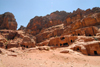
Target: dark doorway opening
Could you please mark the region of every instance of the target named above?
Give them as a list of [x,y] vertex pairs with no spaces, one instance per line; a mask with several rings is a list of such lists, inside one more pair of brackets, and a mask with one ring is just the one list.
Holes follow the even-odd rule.
[[62,37],[61,36],[61,40],[64,40],[66,38]]
[[71,42],[73,42],[72,39]]
[[76,51],[80,51],[78,47],[76,50]]
[[89,36],[92,36],[90,33]]
[[80,35],[79,33],[78,36]]
[[25,47],[25,45],[21,45],[21,47]]
[[68,43],[63,43],[63,46],[69,46]]
[[28,46],[25,47],[28,48]]
[[94,54],[97,55],[98,55],[97,51],[94,51]]
[[5,46],[5,49],[9,48],[7,47],[9,46]]
[[62,44],[59,45],[62,46]]

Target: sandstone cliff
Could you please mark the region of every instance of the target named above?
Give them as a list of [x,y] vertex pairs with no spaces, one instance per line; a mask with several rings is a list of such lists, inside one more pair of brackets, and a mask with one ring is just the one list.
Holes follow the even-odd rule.
[[[0,16],[0,29],[3,29],[1,30],[0,31],[0,47],[8,49],[14,47],[23,47],[23,49],[38,46],[49,46],[50,48],[61,47],[67,47],[67,49],[71,49],[75,51],[78,51],[84,54],[89,55],[100,55],[100,21],[100,8],[96,7],[92,9],[82,10],[78,8],[77,10],[69,13],[64,11],[58,11],[54,12],[49,15],[43,16],[44,17],[40,16],[40,17],[37,16],[31,19],[26,28],[22,26],[18,29],[20,30],[16,30],[17,26],[17,23],[15,19],[13,14],[8,12],[1,15]],[[43,48],[39,48],[39,50],[49,50],[44,47]],[[11,30],[8,30],[9,29]]]

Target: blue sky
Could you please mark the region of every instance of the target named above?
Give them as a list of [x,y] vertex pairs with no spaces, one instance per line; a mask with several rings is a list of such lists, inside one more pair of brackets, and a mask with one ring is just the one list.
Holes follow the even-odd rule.
[[0,14],[3,14],[5,12],[9,12],[13,13],[15,17],[18,24],[18,28],[21,26],[19,25],[27,26],[28,22],[29,24],[30,19],[34,18],[36,16],[44,16],[51,13],[52,12],[57,11],[55,10],[61,11],[63,10],[67,12],[72,12],[72,11],[77,9],[78,8],[85,10],[89,8],[92,9],[94,7],[100,7],[100,0],[0,0]]

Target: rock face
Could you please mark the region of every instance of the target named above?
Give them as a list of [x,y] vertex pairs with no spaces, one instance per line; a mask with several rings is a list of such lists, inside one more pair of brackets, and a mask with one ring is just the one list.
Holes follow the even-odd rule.
[[68,46],[72,44],[70,43],[72,43],[78,38],[75,36],[60,36],[62,37],[57,37],[50,39],[50,41],[48,45],[51,46],[60,46],[58,47],[63,46]]
[[0,46],[1,48],[5,48],[5,43],[7,42],[6,38],[4,38],[1,34],[0,37]]
[[69,31],[68,33],[68,29],[67,31],[66,29],[62,35],[66,35],[65,34],[67,35],[78,36],[83,36],[81,35],[86,36],[93,36],[97,34],[99,32],[97,27],[95,26],[90,26],[92,27],[87,27],[74,30],[75,31]]
[[[59,12],[59,11],[54,12],[49,15],[43,16],[44,17],[40,16],[40,17],[37,16],[31,19],[26,28],[26,32],[36,36],[37,40],[36,39],[37,43],[42,42],[42,41],[50,38],[51,37],[53,37],[67,34],[67,35],[71,34],[72,35],[85,35],[87,36],[92,35],[96,35],[97,32],[98,34],[98,27],[96,30],[96,27],[91,27],[94,26],[95,26],[99,24],[100,23],[99,20],[99,16],[100,8],[94,7],[96,8],[90,9],[88,9],[85,11],[78,8],[77,10],[72,12],[73,13],[69,13],[62,11]],[[60,25],[63,24],[63,28],[57,29],[56,28],[56,27],[51,30],[55,30],[53,31],[51,31],[50,28],[54,26]],[[89,31],[91,32],[88,32]]]
[[[70,50],[75,51],[81,52],[82,53],[86,55],[100,55],[100,8],[96,7],[92,9],[83,10],[79,9],[79,8],[75,11],[68,13],[64,11],[58,11],[54,12],[49,15],[43,16],[44,17],[40,16],[40,17],[37,16],[31,19],[26,28],[22,26],[18,29],[20,30],[16,30],[17,26],[17,24],[13,14],[8,12],[1,15],[0,16],[0,29],[3,29],[1,30],[0,31],[0,47],[3,48],[10,49],[8,48],[17,47],[29,48],[32,47],[39,46],[38,50],[49,50],[49,48],[46,48],[49,46],[52,48],[61,47],[66,47],[68,48],[64,51],[61,51],[61,53],[70,53]],[[43,46],[47,46],[47,47],[41,47]],[[11,30],[6,30],[9,29]]]
[[52,26],[58,25],[63,23],[61,22],[65,20],[63,19],[70,13],[66,13],[65,11],[58,12],[60,11],[55,11],[57,12],[54,12],[49,15],[43,17],[39,17],[37,16],[30,20],[29,24],[27,25],[26,29],[30,29],[31,30],[31,34],[35,35],[39,33],[42,29],[51,27]]
[[28,47],[26,48],[30,47],[34,47],[35,45],[35,41],[29,37],[27,36],[26,35],[23,39],[22,44],[21,42],[21,46]]
[[16,30],[17,28],[17,24],[16,19],[15,19],[13,14],[9,12],[7,12],[1,15],[0,16],[0,29],[7,29]]
[[1,33],[0,38],[0,47],[8,49],[14,47],[18,47],[22,46],[27,47],[34,47],[36,44],[36,38],[33,36],[22,31],[10,30],[0,30],[0,35]]
[[34,35],[38,34],[43,28],[47,28],[52,26],[57,25],[62,23],[62,21],[58,20],[47,20],[47,17],[46,19],[42,17],[36,17],[33,19],[31,19],[26,29],[30,29],[31,30],[31,34]]
[[100,46],[100,41],[98,41],[94,38],[96,37],[92,38],[94,37],[81,37],[83,36],[79,37],[78,38],[75,43],[74,43],[70,46],[68,47],[76,51],[79,51],[86,55],[100,55],[100,48],[99,44]]
[[44,40],[48,39],[52,37],[56,37],[61,35],[62,34],[64,29],[64,25],[62,24],[54,26],[41,30],[41,32],[40,33],[36,35],[36,39],[37,43],[42,42]]
[[19,29],[17,30],[24,30],[25,32],[26,27],[25,27],[21,25]]

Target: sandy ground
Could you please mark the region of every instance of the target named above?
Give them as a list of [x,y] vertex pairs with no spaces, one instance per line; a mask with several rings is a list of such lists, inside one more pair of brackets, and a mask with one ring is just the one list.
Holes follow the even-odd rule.
[[48,51],[42,50],[34,50],[26,51],[28,50],[24,51],[20,51],[20,49],[18,53],[17,51],[17,57],[13,56],[9,56],[6,54],[0,54],[0,67],[100,67],[100,56],[90,56],[82,55],[82,54],[78,52],[66,53],[60,53],[61,50],[65,48],[56,48],[58,49]]

